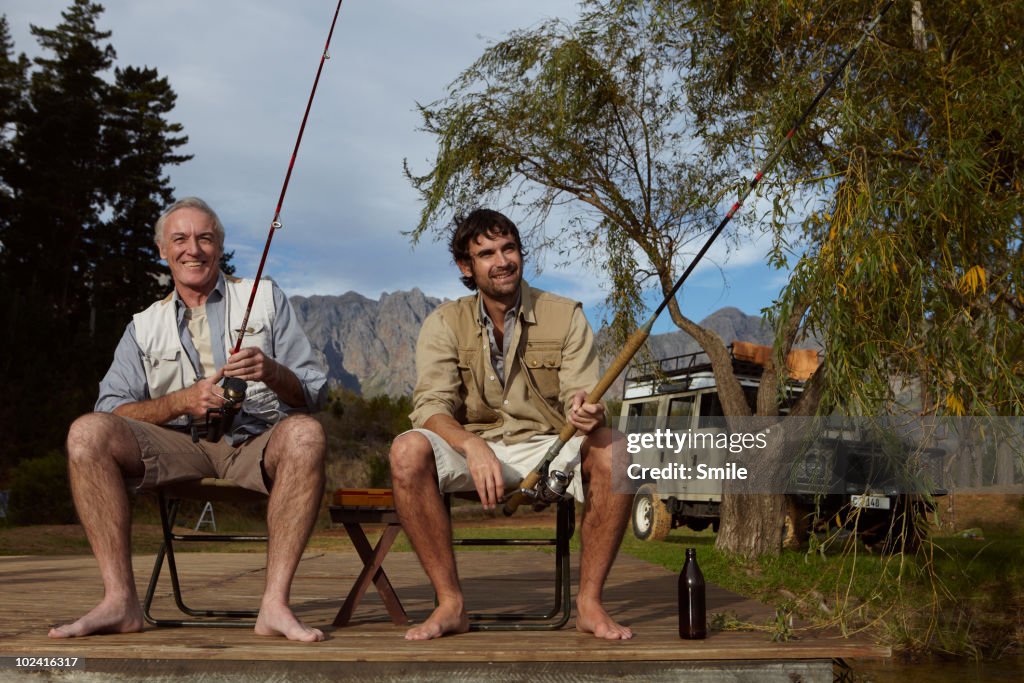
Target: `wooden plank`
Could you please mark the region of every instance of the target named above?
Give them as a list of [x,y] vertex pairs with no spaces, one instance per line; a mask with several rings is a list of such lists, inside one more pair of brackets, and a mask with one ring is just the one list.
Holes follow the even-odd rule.
[[[46,637],[47,625],[79,616],[93,606],[103,595],[94,560],[88,557],[0,557],[0,604],[5,605],[0,630],[0,655],[60,655],[102,659],[208,659],[224,661],[467,662],[595,662],[789,660],[890,656],[890,650],[860,639],[844,639],[824,632],[785,643],[772,643],[766,634],[757,632],[715,632],[705,641],[682,641],[676,635],[675,576],[662,568],[628,557],[619,557],[609,580],[605,600],[612,615],[633,627],[637,637],[627,642],[604,642],[569,627],[556,632],[500,632],[472,633],[426,642],[404,641],[405,628],[395,626],[377,596],[370,590],[346,629],[328,627],[362,566],[354,552],[309,553],[303,560],[291,594],[296,611],[305,622],[324,628],[330,639],[318,644],[291,643],[282,639],[258,637],[248,629],[147,628],[143,633],[54,641]],[[470,609],[522,608],[551,595],[553,554],[535,550],[463,553],[457,555]],[[187,553],[179,557],[186,597],[204,607],[241,608],[257,605],[264,581],[263,554]],[[413,553],[393,552],[385,559],[385,568],[410,617],[419,622],[431,612],[433,593]],[[728,611],[755,623],[766,623],[774,613],[770,608],[710,585],[708,611]],[[152,557],[138,557],[133,564],[140,589],[151,569]],[[170,588],[161,583],[158,616],[177,614],[167,597]]]

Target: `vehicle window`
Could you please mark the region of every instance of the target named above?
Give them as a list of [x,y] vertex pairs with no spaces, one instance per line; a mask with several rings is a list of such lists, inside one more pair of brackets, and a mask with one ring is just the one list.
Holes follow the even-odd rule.
[[713,419],[724,415],[722,407],[716,392],[711,393],[705,393],[700,395],[699,413],[700,417],[698,424],[698,428],[708,427],[719,421]]
[[757,402],[757,396],[758,388],[754,387],[744,386],[743,388],[744,395],[752,413],[752,414],[756,414]]
[[630,417],[656,417],[658,413],[658,399],[638,403],[634,403],[629,406],[628,415]]
[[693,415],[694,397],[690,396],[682,398],[674,398],[670,400],[668,414],[670,418],[689,417]]

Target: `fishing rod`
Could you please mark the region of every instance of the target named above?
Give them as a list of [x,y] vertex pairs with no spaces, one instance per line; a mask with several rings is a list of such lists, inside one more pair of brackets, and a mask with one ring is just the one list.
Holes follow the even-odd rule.
[[305,110],[300,126],[276,207],[254,282],[232,354],[236,353],[240,350],[263,271],[272,240],[275,232],[283,227],[280,221],[281,211],[303,135],[325,61],[330,58],[328,50],[343,0],[338,1]]
[[[338,0],[324,47],[294,145],[261,258],[245,310],[231,354],[239,353],[248,326],[248,322],[254,303],[273,237],[276,231],[282,228],[280,215],[304,132],[325,61],[330,59],[329,48],[343,0]],[[206,439],[210,441],[218,441],[224,433],[229,433],[235,415],[240,408],[245,398],[246,382],[238,378],[226,377],[221,382],[225,401],[223,407],[208,410],[206,414]],[[198,432],[193,426],[192,437],[194,441],[198,441]]]
[[[597,403],[648,338],[656,320],[673,299],[691,273],[752,191],[757,187],[763,177],[772,169],[791,142],[795,134],[834,84],[857,52],[895,2],[890,0],[867,26],[856,43],[833,72],[823,86],[790,128],[784,138],[741,192],[738,198],[647,321],[631,334],[610,366],[586,398],[587,403]],[[522,503],[530,502],[539,508],[556,501],[566,492],[571,475],[556,471],[549,473],[550,465],[564,446],[576,434],[576,428],[568,421],[537,467],[520,482],[517,490],[508,496],[503,507],[504,515],[512,515]]]

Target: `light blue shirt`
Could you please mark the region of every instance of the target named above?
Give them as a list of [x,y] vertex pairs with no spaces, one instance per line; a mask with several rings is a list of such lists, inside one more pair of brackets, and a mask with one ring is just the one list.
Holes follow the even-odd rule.
[[500,349],[496,341],[496,328],[495,324],[487,312],[483,302],[482,297],[478,297],[480,313],[480,318],[483,322],[488,334],[491,364],[502,385],[505,385],[505,361],[509,353],[516,319],[520,308],[521,294],[517,294],[515,305],[505,312],[503,330],[503,342]]
[[[275,315],[272,332],[274,360],[290,369],[298,378],[306,400],[305,406],[288,406],[282,402],[282,409],[286,414],[294,412],[314,412],[323,408],[327,397],[327,378],[316,359],[308,338],[296,320],[293,310],[284,293],[272,281],[264,280],[271,284]],[[120,405],[152,399],[150,394],[141,351],[136,339],[134,319],[128,325],[115,351],[113,362],[99,385],[99,395],[94,409],[99,412],[111,412]],[[225,291],[224,275],[220,273],[216,286],[205,301],[215,365],[218,370],[226,363],[227,357],[224,337]],[[192,341],[185,315],[187,308],[175,291],[173,297],[179,336],[187,358],[194,369],[200,367],[199,355]],[[241,412],[236,416],[230,441],[238,443],[267,429],[270,425],[263,420]],[[190,423],[189,416],[182,416],[166,425],[185,429]]]

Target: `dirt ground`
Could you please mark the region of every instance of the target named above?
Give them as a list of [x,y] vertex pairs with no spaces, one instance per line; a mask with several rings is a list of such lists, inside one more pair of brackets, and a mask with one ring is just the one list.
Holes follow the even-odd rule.
[[[939,501],[938,512],[939,526],[944,533],[975,529],[983,531],[1006,530],[1024,532],[1024,493],[981,493],[962,492],[942,497]],[[79,525],[41,525],[37,526],[0,528],[0,554],[89,554],[89,545]],[[555,522],[554,507],[537,513],[523,506],[511,517],[504,516],[500,510],[489,512],[483,510],[478,503],[458,502],[453,513],[459,527],[524,528],[537,527],[552,528]],[[155,551],[159,545],[160,535],[158,523],[136,523],[134,530],[134,543],[137,551]],[[320,528],[314,536],[342,540],[345,532],[339,528]]]
[[941,498],[938,505],[939,521],[942,529],[950,531],[958,531],[975,528],[986,529],[1000,529],[1019,530],[1024,529],[1024,493],[984,493],[959,492]]
[[[37,525],[18,527],[0,527],[0,555],[11,555],[90,554],[90,547],[82,529],[78,524],[68,525]],[[500,510],[485,512],[478,503],[457,502],[453,512],[453,517],[460,528],[484,527],[489,528],[555,528],[555,511],[553,507],[536,513],[527,507],[521,507],[513,516],[505,517]],[[147,520],[133,524],[133,545],[135,552],[155,552],[160,545],[161,535],[159,524]],[[343,541],[348,537],[340,526],[332,527],[323,526],[315,531],[314,539],[319,538]],[[226,510],[218,509],[218,520],[222,515],[237,523],[237,514],[233,518]],[[185,516],[188,527],[195,523],[195,519]]]

